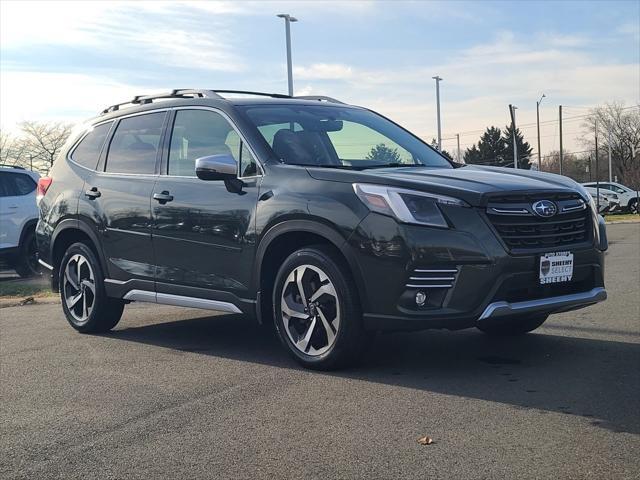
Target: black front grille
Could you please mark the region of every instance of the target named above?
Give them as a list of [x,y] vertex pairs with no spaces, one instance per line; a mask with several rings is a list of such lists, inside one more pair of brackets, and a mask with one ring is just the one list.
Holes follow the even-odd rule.
[[[490,202],[487,208],[487,216],[506,245],[512,250],[551,249],[585,243],[591,239],[591,214],[587,205],[578,195],[566,194],[546,195],[546,196],[507,198],[503,197],[494,199]],[[534,214],[533,205],[538,199],[551,200],[557,206],[557,213],[547,219]]]

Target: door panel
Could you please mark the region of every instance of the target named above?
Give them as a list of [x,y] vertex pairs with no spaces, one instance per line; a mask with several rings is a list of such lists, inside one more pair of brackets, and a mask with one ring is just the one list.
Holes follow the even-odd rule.
[[110,278],[125,281],[135,279],[153,281],[155,266],[151,236],[151,196],[157,177],[157,167],[161,149],[163,131],[165,127],[166,111],[159,111],[126,117],[119,120],[109,144],[106,157],[105,173],[97,173],[86,181],[83,194],[83,202],[94,204],[94,213]]
[[207,182],[195,178],[161,177],[155,185],[154,193],[168,192],[174,199],[164,204],[153,199],[153,243],[156,254],[156,279],[160,293],[162,283],[166,283],[232,292],[239,296],[244,296],[250,283],[255,247],[255,225],[254,216],[258,193],[257,180],[247,181],[241,193],[228,192],[223,182]]

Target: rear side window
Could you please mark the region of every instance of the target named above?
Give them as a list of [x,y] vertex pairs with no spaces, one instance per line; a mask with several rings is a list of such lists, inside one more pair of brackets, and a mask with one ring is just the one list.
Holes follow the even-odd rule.
[[87,168],[95,169],[105,140],[113,122],[108,122],[94,127],[81,141],[74,150],[70,158],[77,163]]
[[28,195],[36,189],[36,182],[29,176],[25,174],[2,172],[0,175],[0,197]]
[[145,174],[151,174],[155,173],[156,160],[165,116],[165,111],[125,118],[120,121],[112,138],[108,152],[106,163],[106,171],[114,173]]

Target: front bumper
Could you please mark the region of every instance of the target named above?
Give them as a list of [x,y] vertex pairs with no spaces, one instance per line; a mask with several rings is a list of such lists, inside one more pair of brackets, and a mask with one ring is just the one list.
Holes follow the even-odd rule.
[[[397,223],[394,219],[376,214],[371,214],[363,220],[347,243],[358,269],[359,284],[366,328],[373,330],[419,330],[433,328],[443,328],[453,330],[474,327],[480,319],[504,317],[533,313],[548,314],[585,307],[607,299],[604,284],[604,251],[608,247],[603,222],[595,221],[592,239],[579,245],[541,251],[510,253],[478,211],[470,208],[458,208],[446,216],[454,223],[452,229],[438,229]],[[560,250],[569,250],[574,253],[574,272],[571,282],[543,285],[539,284],[539,263],[541,254]],[[433,288],[423,289],[429,299],[422,307],[416,304],[415,295],[420,288],[414,288],[414,277],[433,275]]]
[[598,287],[586,292],[578,293],[548,298],[510,303],[505,301],[493,302],[487,306],[477,322],[481,322],[490,318],[497,318],[514,316],[518,315],[558,313],[578,309],[606,300],[607,296],[606,290],[602,287]]

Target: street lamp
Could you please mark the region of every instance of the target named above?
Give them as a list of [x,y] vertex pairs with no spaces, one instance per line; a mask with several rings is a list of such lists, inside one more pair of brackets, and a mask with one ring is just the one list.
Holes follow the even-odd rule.
[[298,22],[298,19],[287,14],[279,14],[276,16],[285,20],[286,41],[287,59],[288,85],[288,92],[289,96],[293,96],[293,85],[292,62],[291,45],[290,22]]
[[539,108],[542,101],[546,96],[545,94],[542,94],[540,100],[536,102],[537,116],[537,133],[538,155],[538,170],[542,172],[541,165],[541,156],[540,133],[540,123]]
[[437,114],[437,134],[438,150],[442,152],[442,148],[441,125],[440,102],[440,94],[439,83],[443,80],[440,76],[435,76],[431,77],[436,81],[436,92]]

